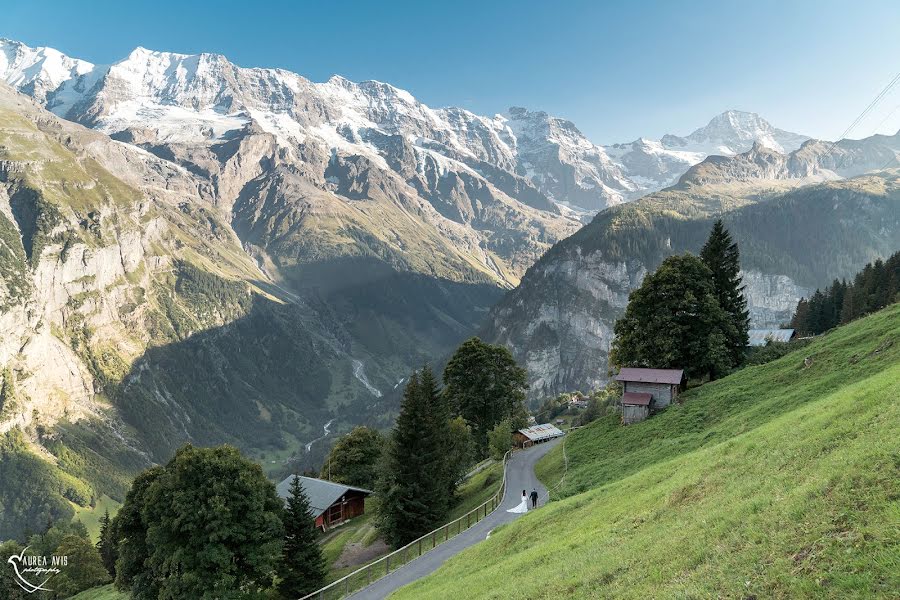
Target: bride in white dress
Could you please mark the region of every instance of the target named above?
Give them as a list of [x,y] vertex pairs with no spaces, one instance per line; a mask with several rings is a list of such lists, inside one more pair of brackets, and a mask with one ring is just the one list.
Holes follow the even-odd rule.
[[523,490],[520,504],[513,508],[507,510],[507,512],[514,513],[528,513],[528,498],[525,490]]

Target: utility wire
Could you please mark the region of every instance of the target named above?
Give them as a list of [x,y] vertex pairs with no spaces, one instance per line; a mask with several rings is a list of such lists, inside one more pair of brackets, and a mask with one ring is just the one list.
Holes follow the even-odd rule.
[[900,79],[900,71],[894,77],[870,103],[856,118],[846,130],[839,136],[838,140],[832,143],[832,149],[840,140],[845,138],[868,114],[893,87]]
[[[829,147],[825,155],[830,155],[841,140],[845,139],[849,132],[853,130],[891,90],[900,80],[900,73],[899,71],[881,91],[844,131]],[[842,167],[848,155],[846,153],[834,168],[835,172]],[[890,159],[882,169],[886,167],[893,159]]]

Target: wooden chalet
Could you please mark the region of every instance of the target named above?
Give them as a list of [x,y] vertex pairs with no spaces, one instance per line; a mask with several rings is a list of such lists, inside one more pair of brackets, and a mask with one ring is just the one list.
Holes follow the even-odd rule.
[[[310,503],[316,526],[325,531],[349,519],[364,514],[365,508],[365,498],[372,493],[371,491],[315,478],[299,476],[300,484]],[[291,475],[277,485],[277,494],[285,500],[290,496],[290,488],[294,475]]]

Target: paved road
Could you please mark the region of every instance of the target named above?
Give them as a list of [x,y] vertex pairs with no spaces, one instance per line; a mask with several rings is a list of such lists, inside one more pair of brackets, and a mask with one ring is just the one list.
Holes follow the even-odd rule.
[[379,600],[385,598],[394,591],[401,587],[428,575],[440,567],[445,561],[467,548],[485,539],[488,533],[497,526],[511,521],[521,515],[505,511],[519,504],[523,488],[530,494],[532,488],[537,488],[539,495],[539,507],[547,501],[546,488],[540,483],[534,474],[533,465],[561,440],[557,439],[513,454],[507,468],[507,488],[503,502],[499,508],[484,519],[459,535],[440,545],[367,587],[360,590],[348,597],[354,600]]

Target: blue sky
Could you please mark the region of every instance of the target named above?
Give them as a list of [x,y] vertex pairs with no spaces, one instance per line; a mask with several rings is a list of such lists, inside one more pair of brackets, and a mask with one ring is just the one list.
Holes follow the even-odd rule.
[[[629,142],[639,136],[658,137],[665,133],[686,134],[728,107],[757,112],[779,127],[831,140],[840,134],[900,69],[900,1],[768,1],[665,2],[433,1],[200,2],[159,0],[152,2],[11,2],[3,8],[0,35],[34,45],[46,45],[99,64],[121,60],[135,46],[188,53],[219,52],[241,66],[283,67],[320,82],[337,73],[353,80],[376,79],[404,88],[430,106],[461,106],[482,114],[501,112],[513,104],[572,119],[595,143]],[[848,137],[864,137],[876,130],[894,134],[900,127],[900,84]]]

